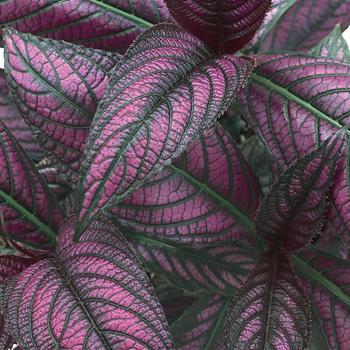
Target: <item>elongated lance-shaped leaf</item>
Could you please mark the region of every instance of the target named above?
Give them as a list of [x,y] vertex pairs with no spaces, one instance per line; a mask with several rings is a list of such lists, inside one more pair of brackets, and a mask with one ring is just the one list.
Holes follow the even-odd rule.
[[[250,125],[263,139],[280,168],[284,170],[296,159],[300,158],[316,149],[320,143],[349,123],[350,97],[350,66],[337,61],[325,58],[318,58],[296,54],[284,54],[282,55],[260,56],[257,60],[258,66],[251,78],[246,88],[240,95],[241,106]],[[349,241],[350,205],[350,199],[348,187],[349,161],[341,160],[338,165],[331,193],[335,209],[327,214],[332,222],[338,235]],[[346,145],[347,152],[350,145]],[[349,130],[345,134],[350,135]]]
[[50,349],[55,348],[76,349],[116,349],[135,350],[156,349],[160,350],[173,349],[164,314],[146,274],[142,269],[132,250],[114,225],[103,221],[94,222],[76,244],[72,242],[74,222],[73,216],[60,227],[59,240],[55,258],[43,260],[33,265],[5,285],[3,308],[4,317],[13,337],[26,349]]
[[262,23],[266,13],[271,5],[271,0],[227,0],[223,1],[217,0],[202,1],[194,0],[165,0],[171,14],[177,22],[209,44],[215,51],[233,53],[246,45],[254,36],[259,27]]
[[109,214],[123,225],[137,232],[185,243],[212,243],[235,238],[251,238],[245,233],[246,227],[250,224],[249,217],[253,218],[259,204],[260,192],[257,180],[240,152],[238,147],[225,130],[219,125],[215,125],[204,133],[200,138],[192,143],[182,157],[176,160],[172,165],[167,167],[148,182],[134,192],[122,202],[109,210]]
[[333,137],[326,141],[315,151],[299,160],[280,176],[272,186],[265,198],[257,215],[255,222],[256,229],[270,245],[277,246],[289,252],[293,252],[306,247],[311,241],[313,237],[320,228],[322,223],[327,201],[327,194],[332,183],[338,160],[343,151],[345,130],[342,130]]
[[37,37],[33,35],[20,33],[14,30],[6,29],[5,34],[5,67],[8,83],[16,104],[26,121],[32,128],[36,135],[40,144],[52,161],[66,177],[75,182],[82,162],[82,153],[88,134],[90,125],[98,104],[103,95],[109,80],[108,76],[118,60],[119,56],[66,43]]
[[36,141],[32,132],[18,111],[9,95],[7,84],[5,78],[4,70],[0,70],[0,119],[10,130],[14,136],[21,145],[24,150],[33,158],[38,159],[42,156],[42,152],[39,146]]
[[0,235],[16,240],[22,241],[32,245],[41,244],[54,244],[56,237],[55,230],[62,219],[62,215],[58,203],[42,178],[31,161],[9,131],[4,124],[0,121],[0,160],[1,164],[0,181],[0,217],[1,221],[0,231]]
[[307,51],[317,44],[331,32],[335,25],[339,23],[343,31],[350,25],[350,19],[348,15],[350,8],[350,3],[346,0],[297,0],[294,5],[289,8],[279,19],[270,32],[266,36],[260,48],[265,51],[288,50]]
[[221,350],[224,348],[223,341],[223,326],[227,310],[230,303],[230,298],[221,296],[217,294],[210,294],[202,296],[186,310],[184,314],[176,321],[171,325],[171,331],[175,344],[177,350]]
[[58,40],[63,40],[101,49],[124,52],[139,34],[146,28],[160,22],[168,22],[172,20],[165,5],[163,0],[152,0],[148,1],[140,0],[125,1],[121,0],[43,0],[39,1],[25,0],[8,0],[0,3],[0,29],[10,26],[20,31],[33,33]]
[[[307,275],[303,280],[311,299],[317,317],[319,321],[328,346],[327,349],[333,350],[346,349],[350,348],[350,332],[349,334],[350,323],[350,264],[349,260],[340,259],[323,253],[322,255],[317,252],[308,252],[301,255],[304,261],[312,268],[316,270],[314,274],[316,280],[312,281]],[[327,289],[324,285],[317,283],[317,279],[321,281],[326,281]]]
[[79,221],[76,230],[79,237],[91,220],[113,204],[120,203],[125,197],[178,156],[199,133],[203,129],[209,126],[222,114],[237,91],[244,83],[250,71],[252,62],[230,55],[212,57],[212,52],[197,38],[176,25],[161,24],[153,27],[139,36],[133,45],[122,59],[120,64],[114,71],[107,91],[94,118],[85,151],[86,158],[82,168],[84,176],[81,178],[79,190]]
[[254,349],[273,349],[284,350],[307,349],[310,337],[310,306],[308,301],[305,297],[303,289],[287,257],[279,252],[269,252],[265,253],[259,258],[255,269],[247,280],[246,284],[236,295],[230,304],[224,330],[224,341],[227,349],[247,350]]
[[342,34],[341,26],[338,23],[334,28],[332,32],[326,37],[317,45],[311,49],[310,53],[314,55],[326,57],[335,59],[343,61],[350,64],[350,50],[348,45]]
[[165,242],[139,235],[128,233],[135,249],[142,261],[144,266],[153,272],[167,280],[171,284],[184,291],[197,293],[204,292],[218,293],[223,295],[232,296],[235,289],[240,287],[247,275],[251,270],[254,264],[255,251],[246,247],[239,242],[231,241],[224,245],[220,245],[208,248],[197,248],[186,245],[179,245],[172,242]]

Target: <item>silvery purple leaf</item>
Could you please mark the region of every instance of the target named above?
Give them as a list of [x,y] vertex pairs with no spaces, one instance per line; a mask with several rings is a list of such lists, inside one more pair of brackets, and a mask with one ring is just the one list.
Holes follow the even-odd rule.
[[316,279],[323,281],[323,278],[326,278],[327,288],[317,283],[313,282],[310,278],[304,279],[304,283],[307,289],[314,307],[316,316],[318,318],[327,342],[327,349],[333,350],[346,349],[350,348],[350,334],[348,331],[350,327],[350,261],[322,254],[309,252],[302,254],[303,260],[320,274]]
[[94,118],[86,147],[86,157],[82,169],[84,175],[81,179],[79,189],[79,221],[76,229],[78,237],[92,220],[105,210],[121,202],[124,198],[157,173],[175,157],[179,156],[201,131],[212,124],[225,110],[231,100],[244,83],[251,70],[252,62],[232,55],[223,55],[215,57],[203,42],[178,26],[167,24],[161,24],[152,28],[140,35],[113,72],[109,87]]
[[269,192],[265,197],[258,212],[255,222],[256,230],[271,246],[278,247],[289,253],[305,248],[311,241],[314,236],[319,230],[323,222],[323,218],[327,203],[327,195],[332,184],[334,175],[338,161],[343,151],[345,131],[341,131],[333,137],[323,143],[317,150],[302,158],[288,168],[277,180],[272,186]]
[[[247,120],[256,133],[261,136],[282,171],[285,170],[294,161],[316,149],[320,143],[330,137],[345,125],[349,125],[350,93],[350,65],[330,59],[319,57],[311,57],[306,55],[285,53],[287,54],[259,56],[257,60],[258,66],[246,87],[240,95],[241,106]],[[331,191],[334,208],[327,215],[328,219],[332,222],[338,235],[349,241],[350,205],[350,199],[347,181],[349,170],[347,162],[341,160],[338,165]],[[350,135],[349,130],[345,134]]]
[[350,18],[348,14],[350,10],[350,2],[346,0],[298,0],[279,18],[278,22],[274,25],[272,30],[266,35],[260,49],[265,51],[288,50],[307,51],[317,44],[331,32],[335,25],[339,23],[343,31],[350,25]]
[[18,111],[9,95],[7,84],[5,78],[4,70],[0,70],[0,120],[8,127],[22,147],[32,158],[39,159],[42,154],[42,152],[34,137],[32,132]]
[[223,1],[217,0],[202,1],[194,0],[165,0],[171,14],[179,24],[205,41],[217,52],[224,53],[222,52],[234,53],[247,44],[254,36],[262,22],[271,4],[271,0],[227,0]]
[[255,214],[260,201],[260,190],[257,180],[240,152],[238,147],[227,132],[218,124],[203,133],[200,138],[191,144],[183,155],[126,198],[119,204],[109,210],[108,214],[132,231],[185,243],[208,244],[236,238],[249,239],[246,230]]
[[180,318],[173,323],[171,327],[171,331],[177,350],[220,350],[224,349],[223,338],[223,325],[228,307],[230,303],[230,298],[221,296],[216,294],[208,294],[202,296],[187,309]]
[[79,244],[72,241],[75,217],[72,217],[61,226],[55,258],[43,260],[31,266],[6,284],[3,296],[3,312],[7,327],[18,343],[26,349],[45,350],[57,347],[62,349],[155,350],[173,349],[164,314],[146,274],[126,241],[114,226],[107,221],[94,222],[80,238]]
[[98,104],[103,95],[109,80],[109,74],[119,59],[118,55],[90,49],[62,42],[45,39],[7,29],[5,33],[5,69],[9,86],[16,104],[25,120],[29,124],[36,135],[39,143],[46,152],[49,158],[67,178],[75,182],[82,162],[82,154],[89,130],[90,125]]
[[58,40],[63,40],[101,49],[124,52],[141,32],[154,24],[161,22],[168,22],[172,20],[165,5],[163,0],[153,0],[149,1],[139,0],[126,1],[120,0],[42,0],[38,1],[26,0],[8,0],[0,3],[0,29],[9,26],[23,32],[28,32]]
[[1,235],[14,240],[18,240],[32,245],[43,244],[55,244],[56,234],[55,230],[62,219],[62,213],[58,204],[41,175],[39,174],[31,160],[25,153],[8,129],[0,121],[0,160],[1,164],[0,181],[0,203],[1,221],[0,231]]
[[284,350],[307,349],[310,338],[310,305],[304,294],[303,289],[288,259],[282,253],[270,251],[262,255],[258,260],[255,269],[248,278],[247,282],[235,296],[230,304],[224,330],[224,341],[227,349],[238,350],[265,349],[269,348],[273,349]]

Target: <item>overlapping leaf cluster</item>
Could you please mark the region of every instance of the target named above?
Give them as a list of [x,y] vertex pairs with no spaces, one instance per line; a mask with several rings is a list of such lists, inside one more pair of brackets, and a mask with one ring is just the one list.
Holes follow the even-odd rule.
[[0,3],[0,23],[5,51],[5,72],[0,72],[0,350],[6,350],[16,343],[22,349],[272,349],[349,349],[350,308],[348,245],[349,241],[349,205],[348,122],[350,106],[350,51],[341,33],[349,24],[349,1],[275,0],[186,1],[62,0],[46,1],[10,0]]

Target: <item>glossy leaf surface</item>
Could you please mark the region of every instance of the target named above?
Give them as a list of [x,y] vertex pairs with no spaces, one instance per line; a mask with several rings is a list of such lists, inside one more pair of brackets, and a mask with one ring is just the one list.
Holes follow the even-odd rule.
[[[280,167],[279,171],[287,169],[291,163],[316,149],[318,145],[336,132],[345,125],[349,125],[350,93],[350,66],[341,62],[325,58],[317,58],[304,55],[292,54],[285,54],[281,55],[260,56],[258,60],[258,66],[244,91],[240,94],[241,104],[246,118],[255,132],[261,136]],[[341,160],[338,165],[337,171],[334,179],[334,185],[331,190],[335,210],[331,211],[328,215],[338,235],[348,241],[350,204],[347,180],[349,172],[348,162]],[[347,151],[350,145],[346,145]]]
[[121,203],[109,210],[109,214],[116,220],[133,231],[185,243],[202,243],[207,244],[242,237],[246,237],[244,225],[249,225],[249,218],[253,218],[259,203],[260,194],[257,180],[240,152],[236,144],[220,125],[216,125],[209,129],[188,147],[187,151],[171,165],[167,167],[148,182],[134,192]]
[[25,34],[12,30],[7,30],[5,36],[5,68],[10,89],[17,105],[22,114],[35,133],[41,146],[47,153],[52,162],[57,165],[60,171],[75,182],[82,162],[82,153],[88,134],[90,125],[98,104],[103,95],[109,80],[108,76],[119,59],[118,55],[90,49],[48,39],[43,39],[29,34]]
[[209,126],[223,113],[232,98],[245,81],[251,69],[251,62],[231,55],[214,56],[201,41],[178,26],[164,24],[155,26],[139,36],[135,43],[128,51],[112,75],[109,87],[94,118],[86,149],[86,159],[83,164],[84,177],[80,180],[79,221],[77,228],[77,235],[83,232],[93,218],[109,207],[121,202],[124,198],[181,153],[200,131]]
[[282,350],[307,349],[310,337],[310,306],[304,295],[301,285],[294,271],[287,258],[283,254],[274,254],[270,252],[262,255],[258,261],[255,269],[247,280],[246,285],[236,294],[229,307],[228,314],[225,324],[224,337],[226,348],[243,350],[272,348]]
[[77,243],[72,243],[74,217],[61,226],[56,256],[52,259],[43,260],[30,267],[6,285],[4,296],[4,316],[11,333],[21,346],[27,349],[46,349],[56,347],[70,349],[122,349],[126,350],[153,349],[173,349],[168,331],[164,314],[156,298],[151,284],[125,239],[121,236],[116,227],[107,222],[94,222]]
[[18,111],[9,95],[7,84],[5,78],[4,70],[0,70],[0,119],[10,130],[13,134],[16,139],[21,145],[24,150],[32,157],[36,159],[42,155],[42,151],[36,141],[32,132]]
[[141,32],[153,24],[161,22],[169,22],[171,19],[163,0],[152,0],[148,1],[140,0],[125,1],[121,0],[45,0],[38,1],[25,0],[8,0],[0,3],[0,28],[10,26],[20,31],[33,33],[58,40],[63,40],[101,49],[124,52],[128,47]]
[[1,235],[12,239],[26,242],[30,244],[48,243],[53,244],[55,240],[56,236],[55,230],[62,219],[62,214],[56,201],[53,195],[29,158],[24,152],[4,124],[0,122],[0,160],[1,164],[0,183],[0,189]]
[[173,336],[176,347],[179,350],[221,350],[224,348],[223,341],[223,325],[228,307],[230,302],[230,298],[221,296],[216,294],[212,295],[208,294],[201,297],[187,309],[185,313],[175,322],[171,325],[171,332]]
[[307,51],[317,44],[331,32],[335,25],[339,23],[343,31],[350,25],[350,19],[348,15],[350,8],[350,3],[346,0],[321,0],[317,1],[311,0],[299,0],[282,15],[279,20],[265,38],[264,42],[260,49],[267,51],[286,50]]
[[223,1],[215,0],[204,1],[192,0],[166,0],[166,2],[171,14],[179,24],[205,41],[217,52],[223,52],[234,53],[247,44],[254,36],[262,22],[271,3],[271,0],[227,0]]
[[256,229],[269,244],[280,247],[289,252],[293,252],[306,247],[311,241],[313,237],[320,228],[322,224],[323,218],[327,203],[327,195],[332,182],[338,161],[343,151],[345,131],[337,134],[326,141],[315,151],[299,160],[280,176],[272,186],[265,198],[257,215],[255,222]]

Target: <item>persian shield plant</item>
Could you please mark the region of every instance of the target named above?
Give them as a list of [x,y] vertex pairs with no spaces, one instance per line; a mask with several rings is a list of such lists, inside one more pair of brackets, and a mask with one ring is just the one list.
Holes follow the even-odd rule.
[[350,350],[350,191],[350,128],[350,50],[341,34],[350,24],[350,2],[345,0],[211,0],[207,1],[147,0],[8,0],[0,2],[0,27],[5,55],[5,68],[0,75],[0,350],[17,349],[200,350],[236,349],[241,350]]

